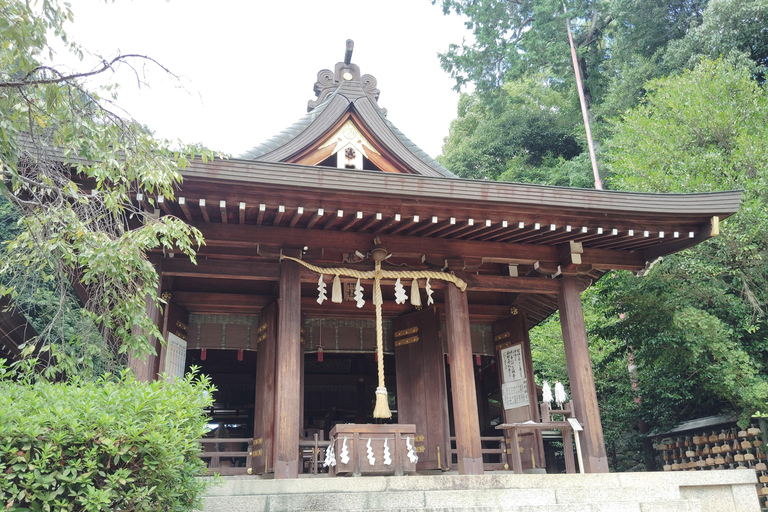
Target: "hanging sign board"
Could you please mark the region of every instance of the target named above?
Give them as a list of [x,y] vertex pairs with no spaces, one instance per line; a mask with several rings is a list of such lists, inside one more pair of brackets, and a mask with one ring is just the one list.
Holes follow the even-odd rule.
[[518,344],[504,349],[500,351],[501,364],[503,371],[503,379],[504,383],[509,383],[526,378],[524,366],[524,361],[522,349],[522,344]]
[[523,378],[512,382],[505,382],[502,386],[502,396],[503,408],[506,410],[527,406],[529,405],[529,398],[527,384],[527,379]]
[[583,430],[582,426],[581,426],[576,418],[566,418],[568,422],[571,426],[573,430],[577,432]]
[[527,383],[525,372],[522,343],[500,350],[500,356],[503,375],[502,395],[503,409],[508,410],[529,405],[529,399]]

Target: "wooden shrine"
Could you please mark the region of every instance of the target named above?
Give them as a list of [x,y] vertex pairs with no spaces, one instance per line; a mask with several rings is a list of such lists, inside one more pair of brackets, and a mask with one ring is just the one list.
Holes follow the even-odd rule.
[[[215,418],[232,438],[254,438],[249,450],[252,474],[273,473],[276,478],[294,478],[302,469],[300,440],[339,434],[346,424],[413,425],[420,450],[414,470],[445,470],[454,465],[462,475],[484,473],[482,433],[498,434],[493,425],[540,421],[527,331],[559,309],[575,417],[584,426],[581,439],[587,472],[606,472],[608,468],[580,298],[585,288],[612,269],[642,272],[659,257],[693,246],[717,234],[720,220],[738,211],[741,192],[666,195],[589,190],[459,179],[422,151],[387,119],[374,76],[361,74],[350,45],[343,61],[319,73],[307,115],[283,132],[237,158],[191,163],[175,199],[137,195],[136,201],[158,215],[176,215],[201,231],[206,239],[195,264],[167,252],[148,255],[162,278],[159,293],[168,299],[164,311],[151,311],[168,342],[156,344],[158,355],[132,364],[141,378],[152,379],[165,370],[198,363],[219,388]],[[521,468],[546,466],[540,434],[522,437]],[[374,403],[391,408],[392,420],[373,417]],[[369,462],[354,444],[363,468]],[[329,300],[320,300],[325,285]]]

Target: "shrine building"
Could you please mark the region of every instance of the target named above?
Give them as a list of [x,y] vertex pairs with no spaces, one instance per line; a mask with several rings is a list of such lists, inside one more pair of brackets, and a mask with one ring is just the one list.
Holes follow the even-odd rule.
[[[542,421],[527,332],[559,310],[573,415],[581,427],[580,444],[586,472],[609,471],[580,297],[581,292],[611,270],[645,271],[656,259],[696,245],[719,233],[719,221],[737,212],[742,193],[654,194],[566,188],[458,178],[413,143],[387,119],[387,111],[379,106],[378,82],[352,62],[350,44],[343,61],[318,73],[307,115],[276,136],[236,158],[191,163],[174,198],[136,196],[148,211],[179,217],[202,232],[205,240],[195,263],[167,252],[147,255],[159,273],[165,308],[149,310],[167,341],[156,345],[158,355],[131,364],[142,379],[155,379],[162,371],[178,375],[194,364],[210,375],[218,390],[212,415],[218,444],[226,438],[248,441],[246,462],[228,467],[215,455],[222,474],[274,474],[275,478],[292,478],[307,470],[302,449],[316,434],[324,449],[334,435],[335,472],[365,473],[368,464],[384,472],[458,469],[459,474],[478,474],[497,468],[510,453],[518,470],[551,468],[540,428],[521,436],[519,451],[516,431],[494,427]],[[499,449],[490,449],[482,439],[506,435]],[[380,466],[386,458],[397,459],[395,466]]]

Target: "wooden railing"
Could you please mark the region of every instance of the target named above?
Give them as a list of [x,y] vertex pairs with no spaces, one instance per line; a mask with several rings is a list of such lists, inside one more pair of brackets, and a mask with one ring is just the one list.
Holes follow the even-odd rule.
[[[197,440],[201,443],[202,451],[198,456],[204,460],[209,458],[207,474],[212,475],[216,473],[224,476],[249,474],[253,467],[252,454],[254,449],[253,442],[254,438],[206,438]],[[247,444],[247,451],[242,451],[243,444]]]
[[[481,444],[481,453],[483,456],[483,469],[488,471],[495,470],[508,470],[511,468],[509,456],[507,448],[506,439],[502,436],[485,436],[480,438]],[[456,437],[450,437],[451,444],[450,457],[451,466],[453,467],[457,464],[453,460],[457,452],[455,445]],[[486,455],[498,455],[499,462],[486,462]],[[487,448],[488,445],[495,445],[499,448]]]
[[[320,470],[325,457],[325,450],[329,442],[327,441],[319,441],[318,434],[315,432],[313,440],[300,439],[299,444],[299,452],[300,450],[302,465],[306,460],[308,463],[308,471],[310,474],[317,475]],[[323,443],[322,447],[319,443]]]

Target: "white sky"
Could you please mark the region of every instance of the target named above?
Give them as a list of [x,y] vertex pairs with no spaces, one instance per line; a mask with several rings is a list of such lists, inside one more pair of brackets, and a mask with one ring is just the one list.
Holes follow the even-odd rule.
[[158,137],[198,143],[236,156],[283,130],[305,114],[307,101],[315,98],[312,88],[320,69],[333,69],[335,63],[343,60],[346,38],[356,41],[352,61],[360,66],[361,73],[376,76],[381,94],[378,104],[388,110],[389,119],[427,153],[437,157],[456,111],[458,93],[452,91],[453,81],[440,67],[436,53],[471,36],[458,16],[443,16],[441,7],[431,5],[429,0],[268,1],[202,0],[118,0],[115,4],[94,0],[70,0],[76,18],[69,35],[89,51],[109,57],[119,53],[139,53],[151,56],[182,77],[183,88],[159,72],[148,67],[149,88],[136,89],[136,78],[126,72],[107,78],[121,84],[119,103],[131,116],[153,129]]

